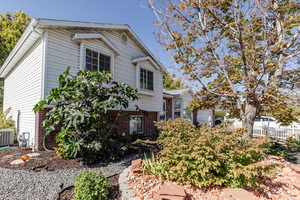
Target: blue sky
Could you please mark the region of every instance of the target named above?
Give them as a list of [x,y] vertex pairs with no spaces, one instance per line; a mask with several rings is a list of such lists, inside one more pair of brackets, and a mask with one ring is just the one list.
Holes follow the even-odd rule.
[[[171,56],[167,54],[165,50],[155,39],[155,32],[159,29],[153,23],[155,19],[151,11],[147,6],[147,0],[0,0],[0,13],[13,12],[21,9],[31,17],[56,19],[71,20],[86,21],[108,23],[129,24],[153,53],[167,68],[174,65],[172,61]],[[170,69],[171,73],[176,71]]]

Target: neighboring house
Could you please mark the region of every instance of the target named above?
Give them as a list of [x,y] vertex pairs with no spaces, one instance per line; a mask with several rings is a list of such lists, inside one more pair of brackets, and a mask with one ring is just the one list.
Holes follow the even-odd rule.
[[164,89],[163,94],[163,111],[160,116],[160,120],[170,120],[178,118],[183,118],[192,120],[193,115],[192,114],[192,113],[188,108],[189,103],[192,101],[192,93],[189,89],[169,90]]
[[[30,135],[30,144],[37,149],[42,149],[42,145],[44,136],[44,129],[40,123],[45,119],[45,114],[51,107],[42,112],[34,113],[33,108],[37,103],[48,95],[50,90],[56,86],[58,77],[70,66],[73,74],[81,70],[106,70],[112,73],[114,80],[126,83],[133,87],[138,89],[140,100],[130,103],[129,107],[125,112],[130,116],[120,120],[119,128],[126,134],[134,132],[142,132],[150,136],[155,130],[154,123],[158,118],[163,106],[163,88],[162,77],[165,72],[164,68],[128,25],[121,25],[67,21],[43,19],[33,19],[1,68],[0,73],[1,78],[4,78],[4,110],[11,107],[12,111],[11,114],[17,125],[17,132],[20,134],[26,133]],[[143,112],[136,111],[137,105]]]
[[212,110],[203,110],[191,111],[188,107],[193,98],[193,94],[191,90],[188,87],[187,89],[171,90],[167,90],[165,89],[163,93],[163,111],[160,115],[160,120],[172,120],[178,118],[184,118],[190,120],[196,125],[206,124],[211,126],[215,123],[213,123],[214,119],[214,111]]

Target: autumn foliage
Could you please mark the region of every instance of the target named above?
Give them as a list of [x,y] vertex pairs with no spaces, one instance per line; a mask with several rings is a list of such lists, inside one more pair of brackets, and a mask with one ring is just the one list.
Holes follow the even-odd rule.
[[231,187],[250,186],[258,185],[258,178],[264,176],[271,168],[255,164],[265,159],[265,150],[263,147],[265,140],[261,139],[242,140],[243,130],[229,131],[225,125],[214,127],[206,127],[197,128],[183,119],[178,119],[174,121],[161,122],[156,125],[162,130],[159,140],[162,149],[158,157],[150,162],[148,159],[145,163],[144,170],[169,180],[184,184],[190,184],[201,187],[216,186],[227,186]]
[[157,35],[160,41],[173,56],[174,60],[187,77],[195,85],[196,96],[193,107],[199,109],[216,106],[229,112],[231,116],[241,119],[248,136],[252,136],[254,120],[257,116],[268,113],[284,124],[288,124],[296,119],[291,113],[297,100],[292,97],[300,81],[300,70],[298,62],[300,55],[300,3],[296,0],[241,0],[168,0],[148,0],[149,5],[156,17],[160,30]]

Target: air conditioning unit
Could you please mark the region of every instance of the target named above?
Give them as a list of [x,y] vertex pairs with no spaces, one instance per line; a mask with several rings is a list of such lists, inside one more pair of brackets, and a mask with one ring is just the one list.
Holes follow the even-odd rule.
[[7,146],[13,143],[14,135],[14,130],[10,129],[4,129],[0,130],[0,146]]

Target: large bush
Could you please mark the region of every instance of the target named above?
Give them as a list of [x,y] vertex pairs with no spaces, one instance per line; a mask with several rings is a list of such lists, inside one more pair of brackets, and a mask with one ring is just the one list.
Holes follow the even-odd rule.
[[108,190],[108,185],[104,176],[100,173],[95,172],[91,171],[83,171],[76,177],[75,186],[75,200],[107,200],[109,191]]
[[294,152],[299,152],[300,150],[300,138],[298,137],[296,138],[290,137],[286,139],[286,142],[288,150]]
[[58,86],[52,89],[45,101],[41,101],[35,108],[35,110],[42,110],[47,105],[54,105],[51,110],[47,115],[47,119],[42,123],[46,128],[46,134],[58,133],[56,139],[58,146],[56,150],[59,155],[65,158],[75,158],[79,157],[83,158],[87,161],[92,162],[98,159],[105,160],[109,160],[117,158],[124,150],[120,134],[117,133],[116,125],[118,114],[110,112],[113,109],[120,110],[128,107],[129,101],[137,99],[137,91],[126,84],[116,82],[112,80],[111,74],[106,72],[86,71],[81,71],[76,75],[70,75],[69,68],[59,77]]
[[214,127],[204,127],[196,128],[188,122],[182,119],[178,119],[174,121],[161,122],[157,124],[161,130],[159,141],[162,148],[158,157],[152,161],[147,160],[144,165],[144,170],[178,183],[195,185],[200,187],[215,186],[227,186],[231,187],[246,186],[252,186],[256,184],[259,177],[263,176],[270,168],[262,165],[254,164],[265,159],[265,155],[263,146],[264,140],[260,139],[243,140],[243,130],[229,131],[225,125]]

